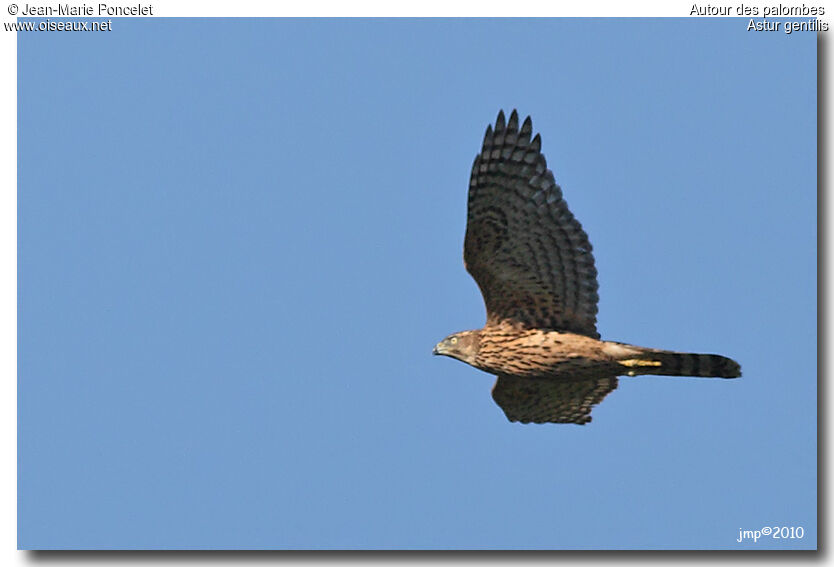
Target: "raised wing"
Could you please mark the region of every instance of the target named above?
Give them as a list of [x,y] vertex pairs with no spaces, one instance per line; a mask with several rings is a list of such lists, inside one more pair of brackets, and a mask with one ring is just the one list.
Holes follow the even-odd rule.
[[524,327],[567,331],[599,338],[596,328],[598,287],[591,245],[585,232],[569,210],[541,151],[541,140],[538,134],[531,141],[532,123],[528,116],[519,130],[517,113],[514,109],[506,125],[503,111],[499,113],[494,132],[491,126],[487,129],[481,152],[475,159],[470,180],[467,227],[464,248],[465,265],[480,287],[486,306],[488,324],[509,323]]
[[509,376],[499,376],[492,390],[492,398],[503,410],[506,416],[511,422],[534,423],[567,423],[584,424],[591,421],[591,411],[594,406],[602,401],[608,393],[616,389],[618,383],[616,377],[579,380],[555,380],[539,378],[521,378]]

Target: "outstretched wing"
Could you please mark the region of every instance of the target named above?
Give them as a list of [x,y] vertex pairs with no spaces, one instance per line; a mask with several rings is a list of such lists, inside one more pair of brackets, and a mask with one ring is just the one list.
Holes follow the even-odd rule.
[[506,416],[511,422],[534,423],[567,423],[584,424],[591,421],[591,411],[594,406],[603,400],[608,393],[616,389],[618,383],[616,377],[578,380],[556,380],[536,378],[521,378],[510,376],[499,376],[492,390],[493,399],[503,410]]
[[508,323],[529,328],[543,328],[577,333],[599,339],[596,329],[598,287],[591,245],[585,232],[569,210],[541,151],[541,140],[538,134],[531,141],[532,123],[528,116],[519,130],[517,113],[514,109],[506,125],[503,111],[499,113],[494,132],[491,126],[487,129],[481,153],[475,158],[470,181],[467,226],[464,249],[465,266],[480,287],[486,306],[488,324]]

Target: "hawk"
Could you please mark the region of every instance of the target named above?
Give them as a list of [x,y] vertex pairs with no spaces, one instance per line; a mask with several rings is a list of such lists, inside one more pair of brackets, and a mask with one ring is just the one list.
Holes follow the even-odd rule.
[[501,110],[494,125],[487,128],[481,151],[473,162],[468,197],[468,215],[464,247],[464,265],[480,287],[488,317],[484,328],[452,334],[435,346],[433,353],[454,358],[498,376],[491,395],[510,421],[526,423],[567,423],[584,424],[591,421],[591,409],[617,387],[617,376],[653,375],[734,378],[741,376],[739,363],[719,355],[675,352],[601,340],[596,328],[598,293],[597,273],[588,236],[568,208],[541,151],[541,135],[532,136],[532,121],[528,116],[519,128],[518,114],[514,109],[507,121]]

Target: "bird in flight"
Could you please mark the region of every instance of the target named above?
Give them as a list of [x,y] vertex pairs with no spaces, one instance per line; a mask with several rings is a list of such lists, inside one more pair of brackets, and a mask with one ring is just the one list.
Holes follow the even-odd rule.
[[481,152],[476,156],[472,169],[468,197],[468,215],[464,247],[464,266],[478,284],[486,306],[487,320],[483,329],[453,333],[435,346],[433,353],[454,358],[498,376],[491,395],[510,421],[526,423],[567,423],[584,424],[591,421],[591,409],[617,387],[617,376],[655,375],[735,378],[741,375],[739,363],[720,355],[673,352],[601,340],[596,328],[598,293],[597,273],[588,237],[569,209],[541,151],[541,136],[532,137],[532,122],[528,116],[519,128],[518,114],[514,109],[507,121],[501,110],[494,125],[487,128]]

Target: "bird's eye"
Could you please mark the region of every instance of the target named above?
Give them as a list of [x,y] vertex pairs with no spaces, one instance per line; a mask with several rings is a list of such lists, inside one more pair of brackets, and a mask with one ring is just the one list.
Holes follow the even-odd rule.
[[450,339],[450,343],[452,344],[456,344],[458,342],[458,338],[457,337],[453,337]]

